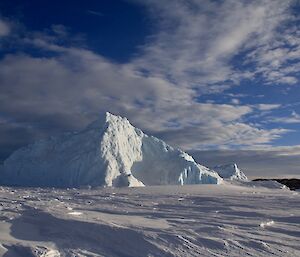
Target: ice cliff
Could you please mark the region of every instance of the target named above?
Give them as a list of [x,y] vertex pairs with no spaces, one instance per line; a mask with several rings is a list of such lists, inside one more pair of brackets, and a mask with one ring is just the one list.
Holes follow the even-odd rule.
[[179,149],[175,149],[155,137],[149,136],[131,125],[127,119],[106,112],[104,116],[80,132],[66,134],[41,141],[20,149],[15,152],[6,160],[1,168],[0,179],[1,184],[25,186],[77,187],[86,185],[97,186],[128,186],[161,185],[206,184],[219,184],[223,180],[217,173],[195,162],[193,158]]
[[223,179],[234,180],[248,181],[248,179],[246,175],[239,169],[236,163],[231,163],[233,164],[219,165],[214,167],[213,170],[217,172]]

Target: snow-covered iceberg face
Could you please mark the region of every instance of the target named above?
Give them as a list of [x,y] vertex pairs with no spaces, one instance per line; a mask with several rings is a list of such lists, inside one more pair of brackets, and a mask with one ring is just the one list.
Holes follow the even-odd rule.
[[106,113],[105,116],[94,122],[81,132],[68,134],[42,141],[21,149],[12,154],[4,163],[0,176],[0,183],[8,185],[33,186],[74,187],[87,185],[96,186],[132,186],[155,185],[210,184],[219,184],[222,180],[218,174],[195,162],[191,156],[177,149],[173,148],[157,138],[148,136],[138,129],[132,126],[126,118]]
[[219,184],[222,180],[216,173],[201,165],[196,163],[192,157],[178,149],[175,149],[168,145],[164,142],[154,137],[150,137],[144,134],[142,140],[142,160],[138,162],[135,162],[132,168],[132,174],[146,185],[168,185],[201,184]]
[[234,164],[219,165],[214,167],[213,170],[217,172],[219,175],[219,176],[223,178],[223,179],[234,180],[248,181],[248,179],[246,175],[238,168],[237,164],[233,163]]

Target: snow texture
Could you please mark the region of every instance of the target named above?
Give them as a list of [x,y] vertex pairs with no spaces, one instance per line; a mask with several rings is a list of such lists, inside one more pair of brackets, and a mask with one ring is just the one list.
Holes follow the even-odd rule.
[[139,129],[132,126],[126,118],[107,113],[103,117],[96,121],[80,132],[66,134],[41,141],[16,151],[5,161],[1,171],[0,182],[5,185],[53,187],[78,187],[87,185],[94,186],[113,186],[117,187],[128,186],[132,187],[148,185],[219,184],[223,181],[217,173],[195,162],[193,158],[180,150],[173,148],[157,138],[145,134]]
[[239,169],[236,163],[232,163],[234,164],[219,165],[214,167],[213,170],[215,170],[219,175],[221,177],[224,179],[233,180],[248,181],[248,179],[246,175]]
[[[255,257],[293,257],[300,256],[300,194],[291,190],[261,187],[261,183],[252,182],[252,186],[240,186],[232,185],[238,181],[227,181],[218,186],[213,185],[159,186],[128,188],[69,189],[27,188],[0,187],[0,256],[9,257],[68,257],[72,257],[167,256],[180,257],[184,256],[197,257],[240,257],[244,256]],[[69,214],[69,208],[82,215]]]

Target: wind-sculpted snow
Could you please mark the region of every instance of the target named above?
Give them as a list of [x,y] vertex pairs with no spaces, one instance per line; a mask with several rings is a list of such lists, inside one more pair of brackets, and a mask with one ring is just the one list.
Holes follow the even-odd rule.
[[160,186],[129,188],[76,189],[18,188],[0,187],[0,256],[12,257],[59,257],[74,256],[79,257],[124,256],[163,256],[240,257],[244,256],[255,257],[293,257],[300,256],[300,193],[286,189],[273,189],[262,187],[261,183],[251,182],[251,186],[236,186],[225,182],[221,185],[183,186]]
[[191,156],[177,149],[173,148],[157,138],[148,136],[138,129],[132,126],[127,119],[107,113],[104,117],[93,123],[80,132],[66,134],[61,136],[38,142],[15,152],[5,161],[0,174],[0,182],[5,185],[60,187],[75,187],[87,185],[96,186],[127,186],[193,184],[219,184],[222,180],[216,173],[203,166],[196,163]]
[[238,168],[237,164],[233,163],[234,164],[220,165],[216,166],[212,169],[214,170],[224,179],[235,180],[248,181],[248,179],[246,175]]

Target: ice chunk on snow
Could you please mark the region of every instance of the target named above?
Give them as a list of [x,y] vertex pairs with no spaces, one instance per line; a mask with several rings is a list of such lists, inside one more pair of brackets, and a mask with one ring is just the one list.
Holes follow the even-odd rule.
[[272,219],[271,221],[265,222],[260,223],[260,227],[265,228],[267,226],[271,226],[275,223],[274,222]]
[[224,179],[235,180],[248,181],[248,179],[246,175],[239,169],[236,163],[231,163],[233,164],[219,165],[214,167],[213,170],[214,170]]
[[40,256],[42,257],[60,257],[61,256],[59,252],[56,250],[50,250],[45,253]]

